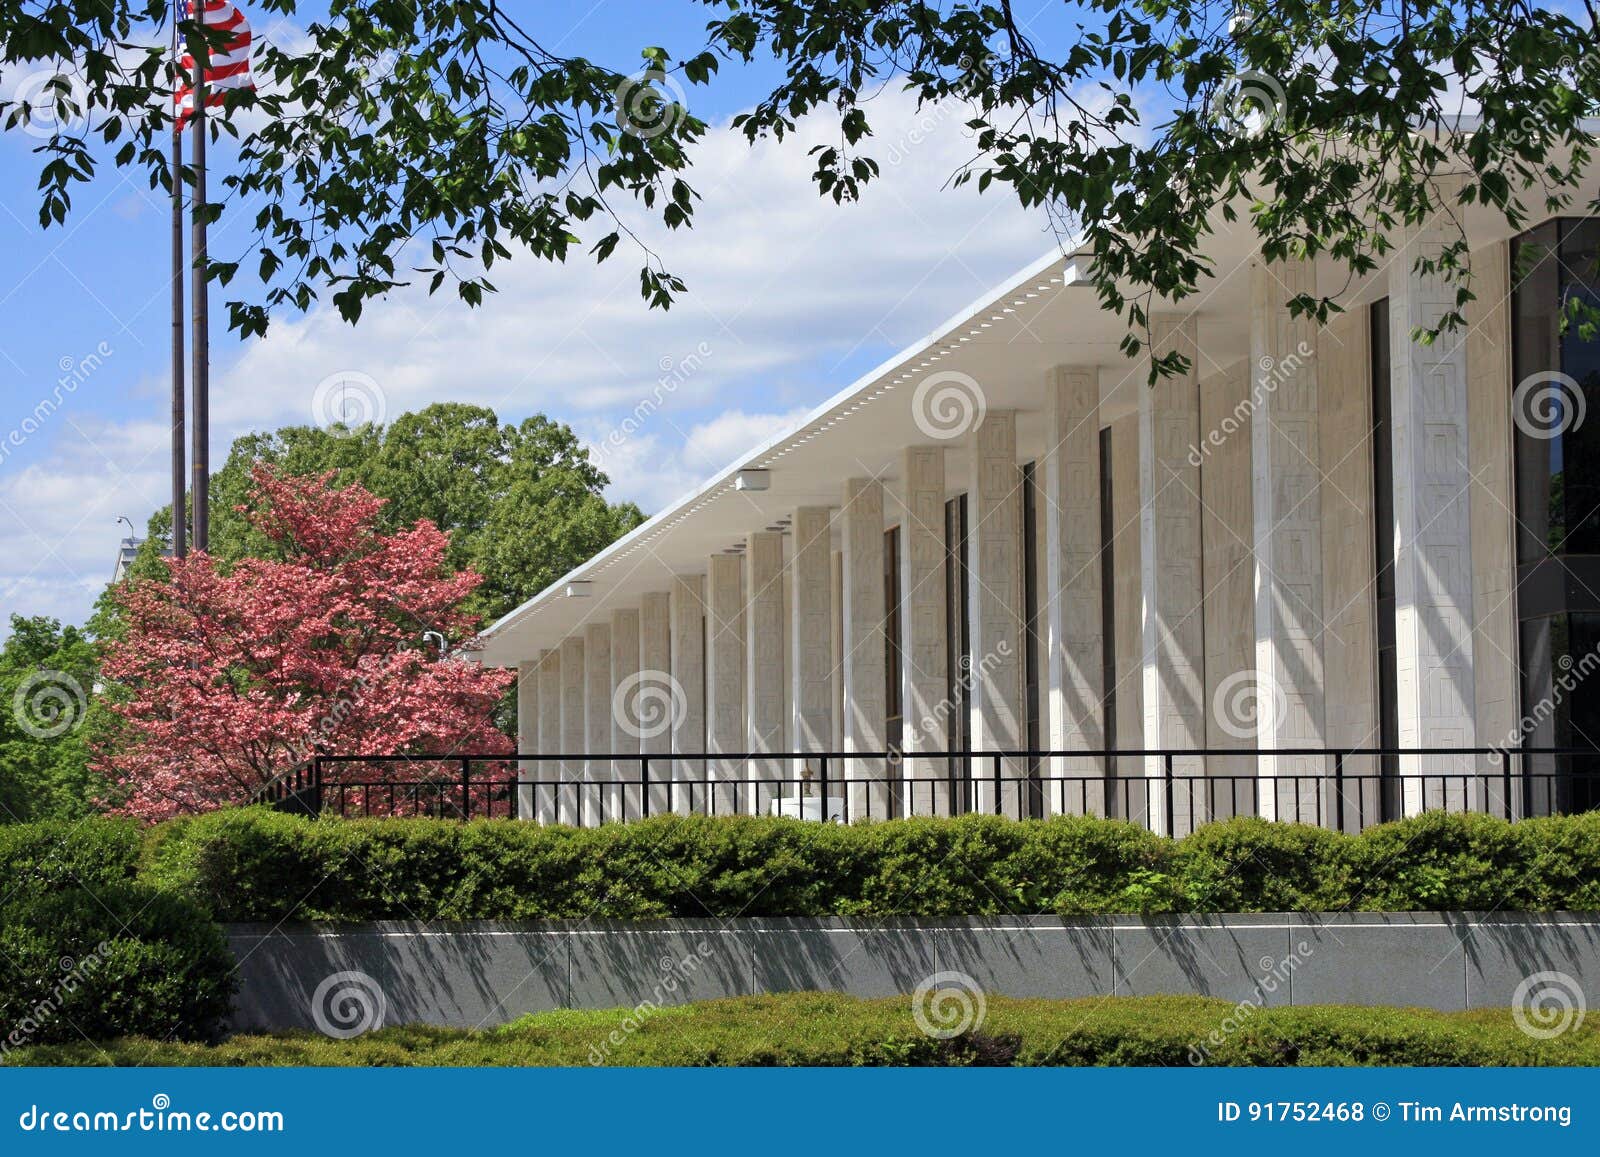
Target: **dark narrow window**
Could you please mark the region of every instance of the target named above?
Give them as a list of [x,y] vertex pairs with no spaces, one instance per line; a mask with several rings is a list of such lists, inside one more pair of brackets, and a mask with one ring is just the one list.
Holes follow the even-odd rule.
[[[1022,466],[1023,484],[1023,544],[1022,555],[1023,579],[1023,624],[1025,696],[1025,742],[1030,751],[1036,752],[1041,749],[1040,622],[1038,531],[1037,470],[1035,461]],[[1037,818],[1043,814],[1043,789],[1039,759],[1035,756],[1028,760],[1029,789],[1028,796],[1028,813]]]
[[885,698],[888,734],[891,748],[898,749],[901,744],[903,717],[901,627],[900,536],[899,527],[885,531],[884,540],[885,655]]
[[[969,574],[967,557],[968,516],[967,495],[961,495],[946,502],[947,675],[949,715],[948,720],[949,747],[952,752],[964,752],[970,748],[970,724],[967,682],[970,663]],[[968,810],[968,763],[965,757],[953,755],[950,761],[951,807],[956,812]]]
[[[1380,747],[1392,749],[1398,745],[1396,621],[1396,592],[1394,560],[1394,518],[1391,361],[1389,301],[1386,297],[1374,303],[1369,309],[1369,331],[1372,431],[1372,460],[1377,662],[1377,717]],[[1386,779],[1380,804],[1384,820],[1396,818],[1398,811],[1397,785],[1393,780],[1399,764],[1395,756],[1383,756],[1379,762],[1379,771]]]
[[[1100,557],[1102,638],[1103,724],[1104,743],[1107,750],[1117,750],[1117,692],[1115,580],[1113,504],[1112,440],[1110,427],[1100,429],[1100,527],[1102,547]],[[1112,779],[1116,770],[1116,761],[1108,758],[1105,762],[1107,810],[1112,813],[1111,802],[1115,795]]]
[[1600,745],[1600,682],[1592,677],[1600,660],[1600,473],[1600,421],[1586,411],[1600,399],[1600,337],[1588,332],[1580,306],[1600,307],[1600,218],[1552,220],[1515,239],[1511,247],[1512,389],[1517,546],[1517,604],[1523,731],[1511,737],[1483,736],[1480,742],[1586,749],[1580,753],[1524,755],[1521,805],[1526,814],[1584,810],[1600,806],[1600,760],[1587,753]]

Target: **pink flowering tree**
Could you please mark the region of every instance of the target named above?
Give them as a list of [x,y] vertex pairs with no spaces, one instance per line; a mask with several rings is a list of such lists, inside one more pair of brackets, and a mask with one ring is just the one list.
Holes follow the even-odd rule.
[[[294,478],[257,463],[250,499],[240,510],[272,542],[275,558],[242,558],[225,572],[204,552],[169,561],[166,579],[131,582],[119,594],[126,635],[109,646],[102,671],[123,690],[112,708],[117,721],[99,751],[98,767],[117,787],[116,808],[150,821],[245,802],[261,787],[317,754],[499,754],[512,748],[491,717],[514,672],[486,668],[460,654],[471,642],[477,620],[458,609],[482,579],[472,571],[446,571],[447,536],[426,520],[393,534],[375,529],[383,501],[356,484],[334,490],[330,475]],[[437,763],[385,764],[383,778],[427,778],[437,773]]]

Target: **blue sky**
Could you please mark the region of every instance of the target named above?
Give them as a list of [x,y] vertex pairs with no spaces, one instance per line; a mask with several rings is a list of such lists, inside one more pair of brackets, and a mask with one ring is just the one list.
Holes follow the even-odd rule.
[[[1023,213],[1006,192],[940,189],[972,149],[956,114],[923,110],[893,91],[877,100],[874,120],[884,177],[861,204],[839,208],[813,191],[807,138],[751,149],[725,122],[763,92],[776,73],[769,67],[727,67],[712,85],[688,90],[691,110],[714,127],[697,152],[691,180],[704,196],[695,230],[658,237],[665,263],[689,281],[689,296],[668,314],[647,310],[637,293],[637,255],[624,248],[602,268],[581,257],[560,268],[523,257],[495,273],[502,292],[471,312],[453,297],[402,290],[376,303],[354,329],[322,309],[277,317],[267,338],[243,343],[225,331],[224,290],[213,289],[213,460],[220,462],[234,435],[324,417],[330,380],[372,391],[380,418],[451,398],[488,404],[509,421],[543,410],[599,446],[667,372],[693,364],[658,412],[605,458],[615,494],[654,510],[1055,244],[1043,215]],[[111,571],[122,514],[139,526],[166,498],[168,307],[167,203],[135,173],[109,169],[79,192],[65,227],[38,227],[34,139],[14,131],[0,136],[0,588],[0,613],[46,614],[81,622]],[[603,0],[591,5],[541,5],[532,30],[553,52],[586,54],[624,71],[637,67],[639,48],[658,43],[680,58],[701,46],[709,10],[694,4]],[[214,253],[242,240],[243,213],[233,212],[214,230]],[[54,414],[29,424],[39,400],[58,393],[63,369],[75,379]],[[295,32],[246,7],[259,36],[284,38]],[[806,128],[815,140],[833,137],[824,118]]]

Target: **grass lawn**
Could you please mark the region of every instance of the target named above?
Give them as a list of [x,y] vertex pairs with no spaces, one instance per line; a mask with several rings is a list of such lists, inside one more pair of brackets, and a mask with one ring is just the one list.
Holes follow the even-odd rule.
[[978,1028],[952,1040],[933,1039],[918,1027],[909,997],[868,1001],[834,994],[798,993],[714,1001],[678,1007],[540,1013],[492,1030],[468,1031],[415,1026],[390,1027],[343,1042],[307,1032],[238,1036],[210,1046],[139,1039],[25,1048],[11,1053],[4,1063],[22,1065],[358,1065],[532,1066],[613,1064],[702,1066],[1015,1064],[1020,1065],[1600,1065],[1600,1017],[1544,1041],[1522,1032],[1509,1009],[1446,1014],[1412,1009],[1323,1006],[1261,1010],[1193,996],[1054,1001],[989,998]]

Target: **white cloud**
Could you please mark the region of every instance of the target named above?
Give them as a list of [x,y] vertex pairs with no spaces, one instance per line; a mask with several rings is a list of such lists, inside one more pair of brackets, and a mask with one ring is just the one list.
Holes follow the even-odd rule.
[[[645,239],[690,289],[669,312],[648,310],[638,293],[639,254],[625,245],[602,267],[580,254],[558,267],[526,257],[493,269],[500,292],[470,311],[449,292],[430,298],[419,284],[370,305],[358,327],[344,324],[330,308],[282,321],[232,363],[213,368],[213,458],[220,462],[232,437],[247,430],[313,421],[317,384],[333,374],[364,374],[376,383],[387,418],[440,399],[485,403],[510,421],[541,411],[568,422],[595,445],[631,420],[625,439],[605,455],[615,494],[655,510],[842,387],[863,367],[925,334],[933,325],[1055,243],[1042,214],[1023,212],[1005,188],[980,197],[972,185],[952,190],[946,181],[975,151],[959,116],[915,113],[909,97],[891,90],[871,104],[882,174],[859,204],[837,205],[814,191],[810,144],[838,140],[836,127],[813,121],[783,144],[750,145],[722,124],[699,145],[690,179],[702,196],[693,230],[671,233],[634,219]],[[14,561],[34,530],[54,546],[39,562],[0,564],[0,590],[26,611],[36,606],[21,576],[60,577],[63,590],[108,571],[110,536],[95,534],[92,550],[73,540],[84,521],[126,513],[138,524],[165,498],[165,430],[157,423],[139,423],[60,441],[48,457],[24,470],[0,470],[0,505],[0,551]],[[155,413],[164,403],[156,390],[147,403]],[[80,594],[49,601],[64,608]]]

